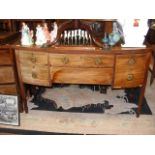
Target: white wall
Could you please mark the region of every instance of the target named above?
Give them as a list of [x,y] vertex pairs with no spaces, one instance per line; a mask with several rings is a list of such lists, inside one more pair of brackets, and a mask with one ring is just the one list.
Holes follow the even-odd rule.
[[145,45],[143,45],[144,37],[146,34],[148,30],[147,21],[149,19],[139,19],[139,26],[135,27],[134,24],[134,19],[118,19],[118,20],[122,25],[124,33],[125,39],[125,44],[121,46],[126,47],[145,47]]

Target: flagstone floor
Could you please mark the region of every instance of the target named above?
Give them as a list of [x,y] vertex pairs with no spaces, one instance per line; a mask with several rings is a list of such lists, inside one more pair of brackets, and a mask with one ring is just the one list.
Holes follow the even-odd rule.
[[20,114],[20,126],[18,126],[0,125],[0,128],[11,128],[16,129],[33,130],[51,132],[63,133],[67,133],[94,134],[118,134],[123,135],[130,134],[135,135],[140,134],[145,135],[155,134],[155,80],[154,82],[151,86],[149,85],[150,77],[148,77],[148,82],[145,94],[148,103],[150,107],[153,114],[154,115],[142,115],[138,118],[135,117],[135,115],[112,115],[94,114],[72,113],[66,113],[60,112],[62,113],[47,111],[39,111],[31,110],[28,115],[24,113]]

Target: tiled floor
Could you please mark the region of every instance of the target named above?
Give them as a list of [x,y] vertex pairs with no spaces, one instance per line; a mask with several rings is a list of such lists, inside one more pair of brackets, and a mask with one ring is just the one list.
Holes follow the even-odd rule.
[[41,111],[32,111],[32,110],[27,114],[22,113],[21,115],[20,122],[21,122],[20,126],[12,126],[0,125],[0,127],[7,128],[11,128],[29,130],[33,130],[50,132],[65,133],[70,133],[91,134],[155,134],[155,80],[151,87],[149,84],[150,77],[149,76],[145,95],[149,105],[153,113],[153,115],[142,115],[138,118],[135,117],[135,115],[114,115],[92,114],[70,113],[64,113]]

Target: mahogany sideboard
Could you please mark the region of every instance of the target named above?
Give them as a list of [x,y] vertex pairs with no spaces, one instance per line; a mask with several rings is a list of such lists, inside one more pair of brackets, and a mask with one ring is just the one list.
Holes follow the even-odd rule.
[[68,46],[62,47],[64,46],[59,47],[55,46],[49,48],[27,47],[15,46],[15,51],[19,82],[22,100],[24,111],[28,114],[28,109],[25,89],[24,84],[28,84],[49,87],[51,87],[53,83],[78,84],[90,84],[105,85],[109,85],[113,88],[129,88],[140,87],[140,93],[138,105],[137,117],[140,115],[142,103],[144,96],[151,54],[151,49],[147,48],[113,48],[110,50],[103,50],[100,48],[88,46],[83,47],[77,46],[72,47]]

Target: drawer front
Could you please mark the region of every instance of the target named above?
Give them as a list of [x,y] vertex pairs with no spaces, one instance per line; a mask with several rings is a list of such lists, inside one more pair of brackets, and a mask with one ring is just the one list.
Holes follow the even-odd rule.
[[144,81],[144,72],[139,72],[129,71],[126,71],[118,73],[115,75],[114,86],[116,88],[125,88],[136,87],[142,85]]
[[9,94],[7,95],[13,95],[17,94],[17,92],[16,85],[0,85],[0,94],[7,94],[5,95]]
[[22,81],[26,83],[35,85],[48,86],[50,85],[49,78],[49,70],[47,66],[42,66],[36,65],[38,66],[28,65],[21,65],[20,67],[21,71]]
[[131,54],[127,55],[122,55],[116,56],[116,69],[118,70],[122,70],[131,69],[140,71],[141,69],[141,71],[145,70],[146,61],[148,60],[148,56],[150,55],[142,54]]
[[6,83],[11,83],[15,82],[15,79],[13,69],[12,67],[0,67],[0,82],[1,84]]
[[112,75],[113,71],[112,68],[73,68],[67,67],[69,68],[61,67],[51,67],[50,70],[50,75],[53,83],[63,83],[80,84],[103,84],[108,85],[112,83]]
[[97,55],[75,54],[50,54],[50,65],[53,66],[59,66],[76,67],[112,67],[114,64],[114,56],[112,55]]
[[4,50],[0,49],[0,65],[11,65],[12,63],[11,54],[10,56],[9,50],[5,49],[7,50]]
[[114,82],[113,87],[117,88],[128,87],[128,88],[132,87],[136,87],[142,85],[144,81],[145,75],[145,71],[148,70],[148,66],[146,66],[150,55],[148,54],[130,54],[128,55],[120,55],[116,56],[115,74],[114,78]]
[[19,53],[19,60],[21,64],[36,64],[47,65],[48,63],[48,53],[42,52],[25,51],[18,51]]

